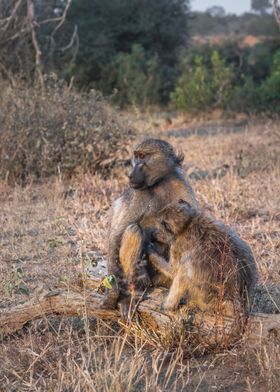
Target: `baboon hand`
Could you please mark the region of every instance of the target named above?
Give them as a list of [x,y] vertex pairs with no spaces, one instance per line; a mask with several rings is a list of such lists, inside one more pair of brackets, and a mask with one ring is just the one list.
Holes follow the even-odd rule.
[[155,247],[153,243],[149,243],[146,248],[147,255],[150,257],[152,255],[158,255],[158,253],[156,251]]
[[161,243],[169,243],[169,238],[164,231],[161,230],[157,228],[153,228],[152,233],[152,241],[155,241]]
[[142,290],[146,289],[147,288],[152,286],[152,282],[147,272],[145,270],[141,275],[137,276],[137,287]]

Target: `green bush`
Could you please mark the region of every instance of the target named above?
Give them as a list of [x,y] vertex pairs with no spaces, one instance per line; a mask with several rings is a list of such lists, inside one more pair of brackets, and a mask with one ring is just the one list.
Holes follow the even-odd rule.
[[211,58],[211,72],[210,76],[212,97],[212,103],[217,107],[224,107],[232,90],[233,70],[231,66],[226,65],[225,59],[221,58],[220,54],[216,51],[213,51]]
[[257,113],[261,112],[274,113],[280,113],[280,50],[274,54],[270,74],[260,83],[256,83],[251,76],[246,76],[243,83],[234,87],[233,91],[228,100],[228,109],[235,111],[241,111],[249,113]]
[[264,110],[271,112],[276,112],[280,113],[280,49],[275,54],[273,58],[273,63],[272,70],[270,75],[262,84],[260,88],[262,99],[262,105]]
[[244,112],[249,114],[254,113],[260,110],[262,105],[262,101],[261,92],[259,86],[255,84],[251,77],[247,76],[244,79],[242,84],[234,86],[233,90],[228,98],[226,109],[237,112]]
[[[157,99],[163,101],[173,88],[173,73],[174,67],[178,62],[179,49],[186,44],[188,37],[189,7],[189,0],[159,0],[155,1],[147,0],[72,0],[67,19],[68,27],[71,31],[76,25],[79,33],[79,51],[72,66],[68,68],[68,77],[74,76],[78,84],[84,88],[90,86],[101,90],[106,94],[111,94],[116,87],[121,95],[125,96],[121,100],[134,101],[136,96],[133,92],[131,97],[125,97],[127,87],[123,75],[128,73],[129,79],[132,72],[135,76],[138,65],[132,64],[140,53],[136,53],[142,47],[145,54],[145,61],[140,57],[140,63],[145,63],[137,82],[144,76],[144,83],[147,84],[147,75],[153,75],[155,63],[160,64],[160,72],[163,78],[162,83],[161,96],[157,95]],[[154,101],[153,94],[149,100]],[[152,93],[152,88],[147,89]],[[69,59],[65,59],[66,65]],[[146,99],[140,98],[140,102]]]
[[184,70],[181,76],[178,80],[178,82],[174,92],[171,93],[171,101],[174,106],[178,109],[189,111],[199,111],[203,110],[210,104],[211,100],[211,89],[209,77],[209,73],[207,67],[203,64],[202,57],[196,56],[194,65],[193,67],[189,64],[187,59],[183,62]]
[[111,83],[117,90],[115,97],[117,102],[123,107],[127,104],[135,104],[139,106],[145,106],[159,102],[159,93],[160,79],[158,63],[156,56],[149,58],[146,55],[142,46],[137,44],[132,46],[132,53],[119,53],[116,57],[113,63],[109,68],[111,75]]
[[172,103],[176,108],[192,112],[206,111],[218,106],[223,107],[228,99],[232,88],[231,83],[233,76],[233,72],[231,67],[226,65],[225,60],[221,58],[217,51],[213,51],[209,64],[208,65],[201,55],[194,58],[194,64],[191,64],[191,60],[189,57],[183,58],[182,65],[182,74],[178,80],[176,88],[171,94],[171,99]]
[[52,78],[47,82],[44,90],[36,86],[28,87],[20,82],[16,87],[11,87],[0,81],[1,86],[0,109],[0,130],[1,134],[0,155],[0,178],[7,178],[10,182],[25,183],[30,177],[37,178],[47,177],[59,173],[69,177],[79,173],[87,172],[107,174],[112,167],[117,164],[125,157],[127,146],[133,136],[133,132],[119,122],[116,114],[104,101],[101,95],[94,91],[86,93],[78,93],[65,86],[61,86]]

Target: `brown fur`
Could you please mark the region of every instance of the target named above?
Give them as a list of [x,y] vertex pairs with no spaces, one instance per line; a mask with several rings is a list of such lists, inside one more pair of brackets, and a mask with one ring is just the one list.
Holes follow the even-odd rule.
[[143,250],[144,244],[144,237],[139,226],[136,224],[132,224],[127,227],[124,233],[121,241],[120,252],[119,257],[123,272],[128,282],[132,287],[129,289],[134,289],[134,283],[137,278],[140,284],[138,284],[139,288],[145,289],[147,287],[151,284],[150,278],[146,272],[145,267],[145,262],[142,257]]
[[[111,224],[109,232],[109,245],[108,249],[109,263],[109,273],[116,276],[121,297],[127,296],[127,287],[133,285],[142,288],[147,286],[150,280],[147,270],[141,263],[145,245],[153,239],[153,230],[158,211],[175,200],[183,198],[195,206],[196,200],[192,189],[183,172],[181,165],[184,156],[176,153],[171,145],[165,141],[154,139],[148,139],[138,145],[135,149],[133,159],[133,167],[130,176],[130,186],[119,199],[115,201],[112,211]],[[104,303],[105,308],[115,306],[115,295],[109,292]],[[168,250],[157,243],[156,247],[159,252],[167,256]],[[153,280],[157,280],[156,275]]]
[[190,303],[199,307],[203,310],[209,309],[213,311],[228,313],[238,316],[247,314],[251,305],[252,296],[256,282],[257,273],[255,259],[249,246],[231,229],[220,222],[193,207],[188,203],[182,201],[166,207],[159,213],[158,220],[160,229],[169,240],[171,244],[170,251],[170,259],[169,263],[150,246],[149,251],[149,262],[161,273],[172,279],[172,285],[162,307],[166,310],[173,310],[177,309],[182,298],[186,295]]

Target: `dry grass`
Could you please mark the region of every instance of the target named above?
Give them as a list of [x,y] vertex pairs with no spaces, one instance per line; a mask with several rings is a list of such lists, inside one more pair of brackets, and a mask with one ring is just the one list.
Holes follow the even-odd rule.
[[[158,346],[147,345],[147,341],[135,338],[117,326],[85,319],[57,320],[51,318],[31,323],[17,334],[5,338],[0,344],[0,390],[9,391],[205,391],[276,391],[280,389],[280,355],[279,345],[269,346],[263,345],[252,350],[244,342],[232,351],[195,358],[179,347],[172,353],[162,352]],[[112,178],[105,180],[97,176],[84,176],[65,184],[58,178],[50,181],[44,185],[31,185],[24,188],[1,185],[0,283],[1,307],[26,299],[27,294],[32,295],[41,284],[51,287],[67,283],[81,272],[81,259],[91,261],[97,253],[105,254],[107,219],[107,213],[111,200],[117,196],[125,186],[125,175],[122,171],[112,174]],[[269,290],[271,284],[280,285],[279,255],[280,213],[280,127],[271,122],[252,122],[239,133],[229,132],[223,135],[202,136],[194,135],[187,137],[159,128],[154,133],[168,140],[186,153],[185,167],[192,179],[192,183],[201,205],[219,218],[235,227],[252,247],[257,259],[261,279]],[[154,120],[150,119],[148,123],[141,122],[139,140]],[[190,124],[198,128],[202,124]]]

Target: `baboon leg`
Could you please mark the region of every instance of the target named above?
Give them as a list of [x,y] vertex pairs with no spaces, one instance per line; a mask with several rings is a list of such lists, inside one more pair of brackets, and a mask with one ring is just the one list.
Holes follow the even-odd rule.
[[140,228],[137,224],[131,224],[126,229],[123,235],[121,242],[119,256],[120,263],[122,267],[125,281],[125,284],[122,283],[120,292],[121,298],[118,304],[119,309],[123,318],[128,320],[132,317],[138,298],[140,298],[143,292],[143,290],[149,286],[151,282],[148,274],[142,262],[142,258],[144,242],[143,234]]
[[143,246],[143,238],[141,230],[137,224],[130,224],[126,229],[123,234],[119,254],[120,262],[122,266],[125,278],[129,279],[136,265],[137,261],[141,259]]
[[124,276],[127,281],[129,285],[131,285],[136,288],[147,288],[150,284],[150,280],[147,272],[142,262],[142,258],[144,242],[143,236],[142,232],[140,228],[137,224],[130,224],[126,229],[122,237],[119,255],[121,265],[123,269]]

